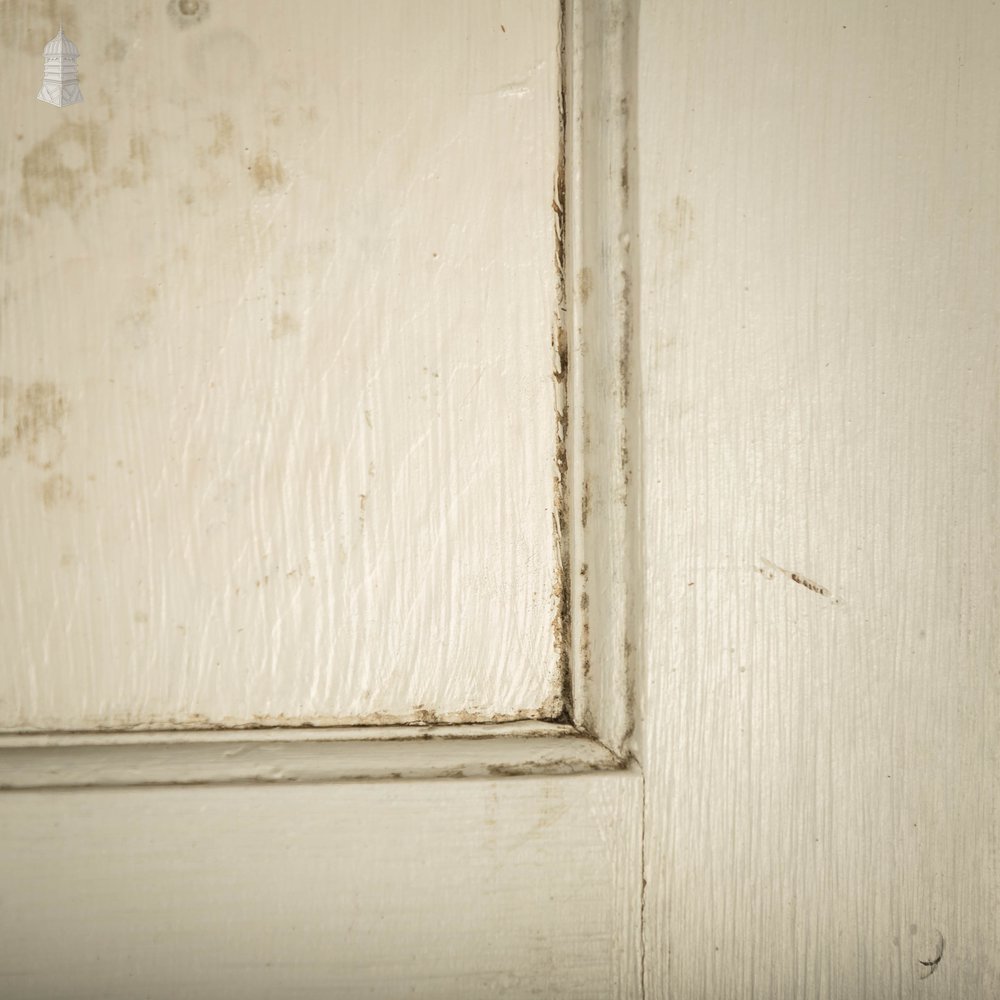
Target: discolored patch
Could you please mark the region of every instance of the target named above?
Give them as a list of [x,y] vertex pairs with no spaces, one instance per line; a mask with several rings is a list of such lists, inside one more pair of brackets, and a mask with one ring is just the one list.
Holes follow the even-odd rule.
[[285,173],[282,164],[268,153],[260,153],[248,168],[256,188],[262,192],[271,192],[282,186],[285,181]]
[[176,25],[182,28],[189,27],[201,23],[209,16],[210,10],[209,0],[170,0],[167,6],[168,13]]
[[50,469],[61,455],[65,445],[64,423],[69,411],[69,405],[54,383],[40,381],[20,386],[8,378],[0,377],[0,459],[19,455],[32,464],[44,469]]
[[36,55],[40,58],[45,44],[58,33],[61,20],[66,34],[75,41],[79,41],[78,23],[74,12],[60,0],[28,0],[20,3],[0,2],[0,42],[5,48]]
[[223,112],[213,117],[212,121],[215,131],[213,141],[208,151],[214,157],[222,156],[232,146],[235,130],[233,120]]
[[144,135],[136,133],[130,137],[129,146],[129,156],[131,161],[141,167],[144,178],[148,177],[150,165],[150,149],[148,141]]
[[92,180],[104,164],[106,153],[106,137],[102,126],[95,122],[81,122],[66,120],[53,132],[34,146],[25,156],[22,162],[22,195],[27,213],[37,216],[51,206],[57,206],[74,215],[85,203],[93,187]]
[[75,496],[72,483],[68,478],[60,474],[52,474],[41,485],[41,495],[44,506],[48,511],[56,508],[73,502]]
[[275,340],[282,339],[290,335],[300,332],[301,326],[298,320],[293,316],[287,312],[283,312],[273,317],[271,337]]
[[124,40],[115,35],[105,46],[104,55],[106,60],[113,62],[122,62],[128,53],[128,46]]

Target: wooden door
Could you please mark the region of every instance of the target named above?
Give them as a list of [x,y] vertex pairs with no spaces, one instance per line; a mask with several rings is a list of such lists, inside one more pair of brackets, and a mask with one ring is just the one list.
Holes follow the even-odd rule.
[[82,102],[60,107],[35,100],[43,48],[60,24],[49,4],[3,6],[5,163],[0,415],[4,672],[0,692],[4,839],[2,993],[22,997],[638,995],[641,778],[627,770],[630,717],[623,639],[620,357],[627,328],[624,245],[625,201],[624,17],[604,5],[549,2],[118,2],[103,0],[62,10],[64,34],[76,47]]
[[998,310],[1000,14],[993,3],[660,2],[188,3],[67,5],[66,32],[79,46],[83,105],[33,105],[55,6],[38,1],[0,5],[4,84],[3,135],[0,479],[5,733],[0,751],[0,993],[14,997],[595,997],[731,998],[988,997],[999,992],[997,834]]

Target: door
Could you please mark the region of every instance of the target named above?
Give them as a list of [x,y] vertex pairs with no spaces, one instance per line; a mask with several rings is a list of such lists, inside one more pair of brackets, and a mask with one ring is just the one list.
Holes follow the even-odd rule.
[[57,108],[34,99],[59,11],[42,1],[0,5],[4,103],[0,328],[3,696],[0,993],[14,997],[360,997],[978,998],[997,994],[997,579],[998,313],[1000,14],[994,4],[701,2],[168,3],[67,5],[64,32],[78,47],[82,103]]
[[613,10],[548,2],[105,2],[51,9],[45,4],[4,5],[4,303],[0,366],[4,662],[2,712],[4,994],[23,997],[635,995],[639,987],[640,777],[627,769],[630,709],[623,661],[621,446],[625,248],[601,265],[602,244],[623,234],[625,191],[619,183],[625,154],[623,18]]

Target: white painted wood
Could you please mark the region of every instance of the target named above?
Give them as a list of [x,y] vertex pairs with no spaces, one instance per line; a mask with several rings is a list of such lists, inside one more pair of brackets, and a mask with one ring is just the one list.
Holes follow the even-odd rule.
[[140,3],[90,0],[59,8],[78,48],[85,103],[60,110],[35,101],[42,46],[59,25],[51,4],[6,5],[2,12],[0,200],[0,553],[1,725],[9,730],[555,719],[562,710],[563,676],[554,623],[562,608],[561,573],[552,537],[557,419],[551,352],[558,296],[552,199],[559,152],[560,34],[557,0],[409,0]]
[[646,997],[678,1000],[930,997],[970,1000],[1000,995],[998,574],[998,251],[1000,247],[1000,7],[976,0],[898,2],[709,1],[641,4],[639,83],[640,382],[642,539],[645,557],[639,754],[646,777]]
[[575,777],[266,787],[139,789],[9,793],[0,798],[0,828],[8,848],[0,854],[0,994],[24,1000],[92,997],[208,1000],[318,997],[551,998],[638,998],[639,835],[630,818],[638,814],[642,779],[618,773]]
[[[588,707],[586,730],[538,722],[439,726],[426,723],[457,716],[425,699],[412,711],[367,714],[382,721],[408,719],[422,726],[267,729],[261,723],[301,724],[306,717],[259,715],[152,715],[147,701],[130,714],[104,703],[99,719],[120,731],[8,733],[0,743],[0,886],[0,994],[22,997],[177,997],[362,997],[639,997],[642,776],[621,769],[625,687],[616,677],[623,649],[610,642],[611,655],[578,674],[572,700]],[[545,491],[538,507],[527,483],[517,505],[500,505],[501,529],[516,531],[517,544],[502,551],[524,617],[540,610],[552,667],[562,669],[566,638],[562,602],[568,594],[589,610],[566,571],[580,566],[572,521],[579,523],[579,472],[556,430],[585,411],[620,422],[621,400],[608,401],[584,381],[569,382],[569,355],[614,356],[604,342],[621,330],[573,311],[582,297],[578,281],[567,282],[568,302],[558,300],[553,263],[552,170],[548,170],[544,224],[514,258],[497,252],[495,234],[480,234],[493,262],[513,260],[529,292],[519,307],[550,295],[541,329],[546,347],[542,366],[518,356],[533,379],[540,371],[547,391],[544,420],[527,410],[516,417],[531,433],[511,444],[520,422],[505,424],[498,454],[476,460],[520,468],[525,456],[548,437]],[[477,96],[482,117],[468,116],[447,146],[460,162],[471,163],[480,186],[516,149],[491,132],[490,108],[509,100],[527,116],[554,104],[560,59],[545,46],[559,35],[555,4],[407,5],[401,23],[385,24],[388,5],[325,5],[309,31],[321,28],[333,8],[347,13],[354,34],[402,34],[440,56],[418,67],[417,78],[462,75],[449,61],[462,31],[499,11],[501,40],[531,26],[530,36],[514,43],[521,54],[536,49],[545,57],[529,72]],[[602,87],[617,87],[617,55],[605,53],[601,26],[615,27],[602,2],[575,5],[566,28],[569,52],[563,86],[587,97],[588,106],[574,104],[577,152],[570,197],[594,212],[583,239],[570,235],[585,216],[566,203],[565,231],[581,261],[590,261],[603,316],[612,314],[619,257],[590,246],[621,211],[588,199],[602,197],[599,179],[615,172],[602,158],[620,156],[620,121],[603,121],[610,103]],[[295,185],[272,195],[273,212],[261,246],[247,242],[221,264],[246,254],[261,269],[283,218],[302,230],[320,224],[296,202]],[[620,606],[613,582],[622,578],[614,557],[602,562],[588,603],[596,634],[621,627]],[[49,425],[72,415],[48,390],[26,393],[12,381],[5,384],[11,405],[33,403],[46,447],[53,436]],[[472,403],[454,395],[431,405],[458,436],[485,413],[493,421],[502,408],[496,400]],[[67,28],[84,42],[86,21],[149,23],[155,13],[97,2],[67,17]],[[58,171],[56,185],[68,183],[75,224],[61,235],[81,241],[80,217],[95,223],[100,199],[114,201],[107,192],[84,188],[78,204],[72,179]],[[388,218],[394,209],[377,204],[376,194],[394,190],[390,167],[378,160],[355,217]],[[189,122],[203,97],[190,90],[163,111],[166,133],[180,151],[190,147],[177,134],[177,122]],[[93,515],[77,492],[54,496],[45,526],[64,524],[75,506],[76,531]],[[173,58],[213,22],[207,19],[153,34]],[[401,60],[383,52],[377,63],[388,76],[383,91],[409,101],[412,90],[401,85],[412,51]],[[288,5],[270,7],[264,34],[277,53],[281,39],[305,34],[287,24]],[[206,298],[210,279],[188,262],[188,305],[224,311],[225,304]],[[195,53],[187,66],[175,57],[165,77],[183,84],[185,75],[226,73]],[[38,713],[40,698],[80,708],[69,693],[34,690],[30,728],[41,730],[55,721]],[[411,282],[421,263],[399,256],[388,263],[367,247],[373,278],[397,260],[403,283]],[[422,569],[403,561],[391,582],[398,590],[427,584]],[[245,28],[216,37],[223,63],[239,59]],[[227,141],[224,129],[204,139],[194,174],[213,170],[214,145]],[[510,608],[499,603],[480,642],[516,626]],[[222,204],[211,214],[197,198],[191,203],[208,218],[224,218],[235,197],[221,182],[213,191]],[[287,158],[261,164],[265,188],[288,181]],[[9,46],[29,41],[26,23],[7,17],[0,38]],[[488,681],[504,698],[511,692],[511,676],[484,678],[481,662],[465,664],[478,683]],[[121,37],[108,46],[109,58],[135,66],[138,56]],[[432,206],[418,190],[407,210],[443,226],[445,213],[430,219]],[[4,192],[0,220],[20,239],[26,235]],[[252,112],[244,97],[239,129],[260,130],[260,103]],[[522,714],[555,714],[563,695],[563,677],[539,710]],[[471,522],[482,512],[460,513],[475,546],[499,540],[499,534],[476,536]],[[258,629],[282,624],[277,605],[264,603]],[[543,573],[547,590],[522,591],[523,573]],[[447,212],[461,211],[465,177],[455,180]],[[507,215],[495,206],[475,205],[467,213],[479,226],[490,213]],[[484,139],[497,160],[484,166],[469,150]],[[539,178],[530,173],[530,142],[521,148],[526,190]],[[458,308],[482,311],[466,281]],[[337,162],[333,133],[311,137]],[[546,522],[543,548],[530,537],[539,511]],[[272,680],[291,693],[300,677],[281,671]],[[237,8],[212,0],[211,18],[231,17]],[[520,384],[502,400],[507,408],[530,392],[530,386]],[[406,416],[416,404],[402,397],[383,400]],[[289,533],[309,519],[298,508],[281,530]],[[397,359],[388,358],[370,377],[387,380]],[[579,537],[601,546],[598,519]],[[152,478],[166,460],[152,455],[143,473]],[[87,720],[71,713],[57,723],[85,729]],[[266,78],[280,62],[267,56],[256,70]],[[442,115],[463,95],[434,98]],[[282,434],[309,435],[305,425],[286,422]],[[38,365],[71,365],[53,355],[52,344]],[[102,581],[101,601],[113,597],[116,577]],[[4,545],[25,544],[7,521]],[[464,781],[366,780],[429,777],[465,777]],[[234,695],[231,677],[215,690],[224,701]],[[400,420],[389,434],[401,441],[412,428]],[[413,624],[427,623],[431,609],[413,608]],[[158,185],[169,192],[176,180],[153,170]],[[25,467],[39,465],[35,452],[14,455]],[[375,438],[362,432],[352,446],[363,452]],[[170,511],[178,531],[193,510]],[[166,14],[176,18],[192,5],[171,3]],[[308,628],[303,636],[289,629],[287,641],[311,642]],[[532,256],[545,237],[544,269]],[[137,241],[133,251],[144,261],[153,252]],[[92,683],[94,675],[78,670],[74,684]],[[356,69],[365,46],[356,45],[349,64]],[[344,717],[322,713],[308,721],[345,721]],[[428,24],[412,25],[422,16],[443,35],[432,38]],[[13,511],[37,515],[23,498]],[[599,447],[588,456],[600,477]],[[77,787],[167,784],[189,787]],[[398,109],[404,131],[417,124]],[[264,364],[247,349],[243,364]],[[295,247],[302,232],[277,241]],[[263,4],[239,7],[245,19]],[[149,105],[144,83],[134,100]],[[300,365],[295,374],[308,380],[312,370]],[[12,617],[26,620],[23,599]],[[445,484],[442,497],[454,497],[454,484]],[[40,12],[29,4],[22,13],[29,19]],[[62,464],[69,444],[55,447]],[[572,323],[564,345],[559,327]],[[396,671],[413,664],[389,659]],[[64,641],[51,627],[46,641]],[[219,730],[218,722],[250,728]],[[187,362],[180,353],[170,359],[177,367]],[[505,715],[493,702],[489,718]],[[476,625],[455,616],[456,628]],[[464,67],[479,79],[484,67]],[[252,530],[268,532],[271,524],[260,522]],[[510,567],[528,552],[527,566]],[[150,673],[152,687],[168,682]],[[44,562],[33,581],[45,580]],[[258,694],[235,691],[248,702]],[[52,546],[48,529],[39,544]],[[145,199],[150,192],[133,176]],[[150,302],[151,317],[163,304]],[[612,505],[620,522],[621,500]],[[120,125],[104,124],[111,136]]]
[[[591,50],[622,52],[613,76],[635,119],[594,102],[608,154],[638,144],[625,167],[630,198],[592,210],[639,243],[574,244],[573,197],[602,189],[598,174],[575,183],[567,163],[568,537],[571,561],[596,545],[606,582],[587,595],[571,580],[574,673],[582,674],[583,623],[598,620],[610,656],[590,672],[631,655],[638,666],[637,773],[279,786],[6,792],[0,799],[1,971],[15,996],[78,996],[83,982],[101,995],[226,996],[637,996],[640,964],[647,999],[925,997],[978,1000],[1000,990],[997,777],[998,378],[996,257],[1000,233],[998,9],[979,0],[899,5],[768,2],[621,5],[612,1],[571,7],[602,19]],[[637,305],[636,341],[601,341],[595,350],[630,375],[625,412],[619,399],[587,454],[573,386],[599,386],[603,364],[574,367],[601,329],[625,333]],[[601,476],[608,540],[582,530],[582,455]],[[178,746],[252,745],[239,754],[286,754],[266,733],[182,738]],[[601,270],[587,314],[580,260],[634,266],[631,287]],[[574,134],[578,79],[569,74],[569,130]],[[304,773],[316,761],[287,751]]]
[[623,761],[599,742],[567,726],[548,723],[510,723],[441,727],[347,727],[338,729],[247,732],[225,731],[157,733],[28,735],[6,739],[0,746],[0,789],[256,783],[323,782],[386,779],[459,778],[530,774],[566,774],[622,768]]
[[629,18],[626,4],[578,1],[568,4],[566,199],[566,276],[568,291],[568,365],[569,399],[568,446],[571,541],[570,573],[573,698],[573,721],[618,753],[623,753],[632,727],[631,663],[627,629],[630,565],[626,534],[629,467],[627,414],[630,346],[632,335],[628,172],[630,104]]

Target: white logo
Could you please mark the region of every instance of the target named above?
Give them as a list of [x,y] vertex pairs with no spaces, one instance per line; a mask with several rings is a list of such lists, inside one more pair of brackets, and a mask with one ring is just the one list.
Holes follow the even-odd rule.
[[80,53],[75,44],[66,37],[61,24],[59,33],[47,43],[44,49],[44,81],[37,95],[37,99],[59,107],[77,103],[83,100],[78,81],[76,63]]

